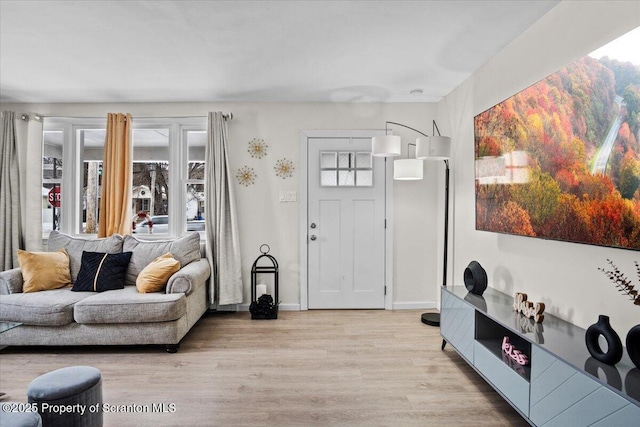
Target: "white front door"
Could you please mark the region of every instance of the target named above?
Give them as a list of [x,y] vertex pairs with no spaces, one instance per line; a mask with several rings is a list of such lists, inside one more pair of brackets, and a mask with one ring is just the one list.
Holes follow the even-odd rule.
[[308,255],[308,308],[313,309],[385,308],[385,159],[371,156],[371,138],[308,138],[308,202],[307,221]]

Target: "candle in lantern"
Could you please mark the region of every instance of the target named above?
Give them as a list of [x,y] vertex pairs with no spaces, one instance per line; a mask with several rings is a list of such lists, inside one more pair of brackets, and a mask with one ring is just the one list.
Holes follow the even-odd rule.
[[262,295],[267,293],[267,285],[265,284],[257,284],[256,289],[257,289],[256,293],[258,298]]

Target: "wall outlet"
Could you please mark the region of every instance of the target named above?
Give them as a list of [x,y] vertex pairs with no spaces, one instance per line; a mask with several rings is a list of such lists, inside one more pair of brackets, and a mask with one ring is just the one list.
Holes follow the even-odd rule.
[[282,203],[291,202],[296,202],[297,200],[297,192],[295,191],[280,191],[279,194],[279,202],[284,202]]

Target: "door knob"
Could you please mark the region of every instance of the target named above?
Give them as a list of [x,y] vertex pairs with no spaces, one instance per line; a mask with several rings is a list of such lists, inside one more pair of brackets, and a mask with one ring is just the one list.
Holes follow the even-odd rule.
[[317,236],[315,235],[311,235],[310,238],[310,240],[315,241],[317,238]]
[[315,223],[311,223],[310,226],[310,228],[315,229],[317,227]]

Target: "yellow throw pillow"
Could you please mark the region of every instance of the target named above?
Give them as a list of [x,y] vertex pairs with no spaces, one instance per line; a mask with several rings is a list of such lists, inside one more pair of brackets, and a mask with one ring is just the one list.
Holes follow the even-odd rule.
[[57,289],[71,284],[70,270],[69,265],[69,256],[65,249],[63,248],[55,252],[30,252],[19,249],[17,253],[23,279],[23,293]]
[[172,253],[168,253],[156,258],[143,269],[139,274],[136,280],[136,286],[139,293],[145,293],[158,292],[163,290],[169,278],[180,269],[180,262],[173,258]]

